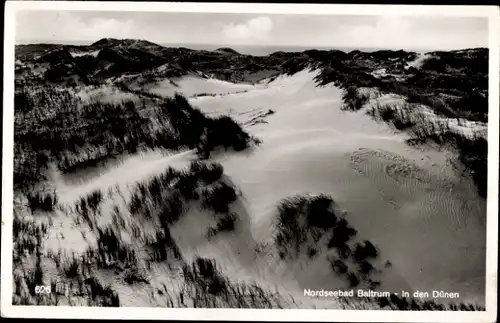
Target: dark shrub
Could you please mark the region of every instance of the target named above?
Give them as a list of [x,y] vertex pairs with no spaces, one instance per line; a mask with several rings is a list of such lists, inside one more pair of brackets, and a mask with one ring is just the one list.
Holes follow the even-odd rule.
[[354,253],[354,259],[359,262],[360,262],[368,258],[375,258],[378,256],[378,252],[375,246],[369,241],[365,240],[363,245],[358,243],[356,246]]
[[197,257],[195,260],[196,265],[195,269],[196,271],[201,277],[206,278],[215,276],[216,272],[216,268],[214,260]]
[[81,263],[82,262],[80,258],[74,255],[73,255],[68,266],[65,269],[65,273],[68,278],[74,278],[79,276]]
[[96,211],[103,198],[103,196],[101,190],[96,190],[86,196],[88,197],[86,198],[88,207],[93,210]]
[[395,118],[392,122],[392,123],[396,129],[401,130],[402,130],[413,127],[416,124],[410,121],[399,118]]
[[210,152],[218,147],[229,148],[239,151],[248,148],[249,144],[252,139],[242,128],[238,123],[228,116],[224,116],[215,118],[208,118],[200,111],[190,105],[186,98],[177,93],[173,98],[166,98],[161,108],[161,113],[168,116],[169,122],[175,129],[181,144],[190,148],[196,148],[199,156],[204,159],[208,158]]
[[381,117],[383,121],[386,121],[393,120],[395,116],[395,110],[388,105],[383,105],[385,106],[379,106],[379,112]]
[[217,222],[215,226],[208,229],[208,238],[210,238],[216,235],[221,232],[227,232],[234,231],[235,229],[235,224],[237,220],[237,215],[234,213],[226,213],[221,215],[217,215]]
[[104,287],[97,279],[93,277],[89,277],[83,282],[90,287],[90,291],[91,299],[96,306],[109,307],[119,307],[120,305],[119,298],[116,292],[109,286]]
[[358,286],[360,282],[358,278],[354,273],[350,272],[347,276],[349,281],[350,287],[351,288],[357,287]]
[[165,261],[171,257],[174,259],[181,259],[182,257],[179,249],[171,235],[169,227],[162,223],[162,228],[156,232],[156,236],[153,242],[148,244],[152,249],[151,260],[160,262]]
[[336,224],[337,218],[335,214],[331,208],[333,203],[332,198],[325,195],[320,195],[310,199],[307,207],[306,216],[308,222],[308,226],[313,226],[318,227],[323,229],[327,229],[331,228]]
[[205,208],[210,209],[217,213],[227,213],[229,210],[229,204],[235,201],[237,198],[236,192],[234,188],[222,182],[218,182],[212,186],[214,187],[203,189],[203,199],[202,203]]
[[169,224],[173,224],[179,220],[183,212],[183,202],[181,198],[180,194],[176,194],[174,193],[164,199],[160,215],[160,220],[165,222]]
[[349,86],[343,91],[342,95],[342,99],[345,101],[351,101],[357,98],[359,94],[358,88],[355,86],[351,86],[353,85]]
[[375,269],[372,265],[372,264],[365,260],[362,260],[358,262],[359,272],[364,275],[368,275],[368,274]]
[[98,251],[98,265],[102,268],[108,268],[113,261],[117,261],[121,262],[124,266],[133,266],[137,263],[137,259],[135,251],[129,246],[123,243],[111,227],[108,227],[104,229],[98,228],[97,244],[98,246],[97,253]]
[[236,151],[240,151],[248,148],[248,143],[250,140],[250,136],[245,132],[243,130],[240,125],[228,116],[223,116],[213,119],[212,118],[212,123],[207,134],[207,140],[205,144],[209,147],[216,147],[221,146],[225,148],[232,148]]
[[189,266],[184,266],[183,270],[186,281],[191,282],[198,285],[203,291],[212,295],[220,295],[228,293],[228,285],[226,281],[222,276],[217,270],[215,261],[212,259],[208,259],[197,257],[192,265],[193,270],[190,269]]
[[281,200],[278,205],[277,224],[275,239],[275,242],[285,256],[289,254],[289,250],[283,250],[281,249],[291,247],[298,251],[301,245],[306,239],[308,229],[302,224],[300,224],[300,219],[305,217],[304,210],[307,204],[308,197],[300,196],[295,196]]
[[386,297],[378,297],[380,298],[376,298],[376,300],[379,306],[382,308],[389,306],[390,306],[391,303],[390,302],[388,298]]
[[21,91],[16,91],[15,94],[14,101],[14,105],[15,109],[21,112],[25,113],[30,111],[34,108],[34,104],[33,100],[29,95],[27,91],[28,91],[28,89],[24,89]]
[[357,231],[349,225],[345,219],[341,219],[334,228],[332,232],[332,235],[328,243],[328,248],[336,248],[340,250],[345,250],[346,244],[351,238],[353,236],[357,234]]
[[300,196],[296,196],[294,197],[288,198],[281,201],[278,205],[278,224],[282,227],[286,227],[291,225],[297,222],[298,218],[300,215],[307,202],[307,198]]
[[391,303],[396,306],[396,308],[400,310],[404,310],[408,309],[409,304],[406,299],[397,295],[393,294],[391,294],[390,299]]
[[195,161],[190,164],[190,170],[189,168],[190,173],[196,176],[203,182],[206,184],[211,184],[221,178],[224,170],[222,165],[218,163],[204,163],[197,161]]
[[233,231],[235,228],[235,223],[237,219],[237,217],[235,213],[228,213],[218,217],[217,224],[217,230],[220,231]]
[[314,257],[317,253],[317,250],[311,247],[308,247],[307,252],[307,256],[310,258]]
[[376,281],[371,279],[368,279],[369,287],[372,290],[374,290],[378,288],[381,284],[381,282],[380,281]]
[[468,119],[471,120],[475,120],[484,122],[488,122],[488,97],[475,92],[471,93],[468,93],[464,96],[451,104],[451,108],[456,111],[461,112],[470,112],[471,114]]
[[353,85],[349,85],[343,92],[342,97],[343,102],[344,100],[344,105],[343,109],[346,110],[353,111],[359,111],[368,100],[369,98],[364,94],[360,93],[357,87]]
[[348,267],[342,260],[338,259],[330,259],[330,263],[333,270],[333,271],[339,275],[343,275],[347,273],[348,271]]
[[126,283],[131,285],[135,283],[148,283],[148,281],[144,276],[136,267],[132,267],[134,268],[127,269],[124,274],[123,278]]
[[194,176],[188,173],[181,174],[175,186],[179,191],[182,197],[183,197],[189,200],[190,199],[197,199],[198,197],[196,190],[198,183],[198,179]]
[[278,205],[277,221],[275,238],[275,242],[279,249],[288,254],[293,250],[298,254],[305,242],[314,244],[318,242],[327,231],[337,225],[337,216],[334,211],[334,203],[332,198],[326,195],[322,194],[317,196],[305,195],[298,195],[281,200]]
[[142,209],[143,201],[141,198],[141,197],[136,191],[132,196],[130,202],[129,201],[128,208],[129,210],[132,215],[136,215],[139,214]]
[[43,285],[44,281],[44,277],[43,270],[42,270],[40,258],[37,258],[34,271],[29,271],[26,273],[25,280],[27,286],[30,294],[33,297],[37,296],[35,293],[35,286],[38,286]]
[[28,201],[28,205],[32,211],[36,210],[40,210],[44,211],[49,212],[53,211],[56,204],[58,200],[55,190],[53,193],[32,193],[27,195]]

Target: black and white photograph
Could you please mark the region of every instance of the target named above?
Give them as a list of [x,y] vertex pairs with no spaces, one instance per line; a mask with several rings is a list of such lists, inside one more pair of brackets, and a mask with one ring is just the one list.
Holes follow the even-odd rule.
[[[358,13],[350,6],[330,5],[331,9],[313,11],[314,5],[296,5],[283,10],[252,10],[251,4],[228,5],[242,10],[216,10],[224,7],[190,3],[189,10],[174,10],[165,3],[157,11],[137,2],[137,11],[121,2],[103,4],[51,3],[24,1],[10,4],[10,36],[6,36],[5,65],[2,244],[2,263],[12,264],[12,270],[2,264],[2,312],[22,317],[42,306],[71,317],[81,307],[90,319],[89,307],[112,311],[114,317],[122,317],[125,309],[164,311],[166,316],[181,318],[173,309],[184,309],[182,318],[194,318],[197,310],[220,309],[210,317],[254,319],[250,310],[333,310],[315,318],[315,311],[283,315],[289,319],[338,321],[331,313],[369,312],[372,323],[393,312],[410,319],[445,312],[459,320],[496,313],[496,279],[498,168],[499,35],[490,29],[498,20],[498,8],[481,7],[456,14],[433,14],[432,7],[412,15],[412,8],[398,12],[391,6]],[[277,321],[281,315],[261,311],[259,317]],[[222,311],[241,308],[241,314]]]

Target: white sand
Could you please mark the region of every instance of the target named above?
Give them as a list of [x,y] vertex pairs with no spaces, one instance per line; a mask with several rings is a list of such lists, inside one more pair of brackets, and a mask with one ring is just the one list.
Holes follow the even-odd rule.
[[70,54],[74,57],[78,57],[88,55],[92,56],[97,57],[98,53],[99,55],[100,50],[97,50],[93,51],[82,51],[84,52],[78,51],[70,51]]
[[[279,262],[265,247],[262,255],[255,256],[255,244],[270,241],[276,204],[279,200],[298,193],[330,193],[340,207],[348,212],[348,220],[357,229],[359,238],[370,240],[382,250],[381,259],[391,261],[394,267],[382,277],[382,289],[431,291],[437,289],[460,293],[463,301],[484,293],[485,235],[485,203],[478,198],[470,179],[457,178],[446,161],[445,153],[432,151],[424,152],[408,147],[404,142],[406,136],[394,134],[386,125],[376,123],[362,112],[341,112],[341,91],[331,86],[317,88],[313,81],[314,73],[303,71],[291,77],[281,76],[273,82],[252,86],[190,77],[177,82],[186,95],[205,92],[234,93],[228,96],[191,98],[190,102],[208,114],[229,114],[242,123],[259,113],[272,109],[275,113],[264,118],[268,123],[257,123],[247,130],[264,141],[254,152],[222,154],[212,158],[224,165],[226,175],[242,190],[243,197],[234,207],[242,219],[235,233],[220,236],[208,242],[204,235],[209,219],[206,215],[191,212],[173,227],[172,233],[187,260],[197,255],[215,258],[220,268],[233,280],[252,281],[290,293],[305,306],[332,306],[330,300],[312,300],[302,296],[304,288],[342,288],[344,283],[336,279],[326,261],[320,259],[309,263],[302,260],[294,264]],[[134,157],[98,177],[79,184],[64,184],[59,178],[57,188],[64,203],[70,203],[83,194],[98,188],[106,189],[115,184],[125,185],[163,171],[169,165],[182,168],[192,157],[191,152],[168,157],[155,154]],[[141,306],[153,301],[143,295],[135,303],[129,287],[118,290],[127,304]],[[167,84],[165,89],[156,88],[163,95],[170,95],[175,90]],[[167,271],[155,278],[156,284],[169,280]]]
[[[405,136],[393,134],[386,126],[375,123],[362,113],[340,112],[340,91],[332,87],[317,88],[312,81],[314,74],[303,71],[290,78],[282,77],[271,83],[269,89],[260,89],[217,99],[207,98],[192,100],[194,104],[204,111],[224,110],[249,111],[256,108],[272,109],[277,112],[267,118],[268,124],[259,124],[249,129],[253,134],[263,139],[263,144],[251,155],[233,155],[219,157],[227,173],[245,193],[247,211],[250,215],[253,235],[256,240],[267,239],[276,200],[301,192],[331,193],[336,201],[350,213],[349,218],[358,230],[360,237],[370,239],[381,248],[384,257],[392,261],[394,268],[412,288],[422,290],[441,287],[463,293],[482,293],[484,277],[484,250],[485,210],[484,201],[479,201],[470,180],[456,178],[447,164],[444,153],[433,152],[423,153],[404,144]],[[404,175],[397,183],[383,168],[411,165],[418,165],[428,173],[420,183]],[[364,172],[356,172],[350,160],[362,148],[366,149],[354,166]],[[310,281],[316,281],[321,274],[316,270],[310,270]],[[394,156],[405,156],[394,162]],[[471,210],[463,210],[465,202]],[[382,150],[389,153],[372,152]],[[468,282],[477,279],[476,284]],[[302,287],[307,287],[307,280]]]
[[127,101],[132,101],[136,103],[140,103],[140,99],[134,94],[122,91],[116,88],[112,88],[109,86],[104,85],[99,87],[91,86],[85,86],[79,89],[76,94],[84,103],[88,103],[97,101],[105,104],[110,103],[118,104]]
[[[188,76],[180,79],[175,78],[171,80],[167,79],[148,86],[150,92],[156,94],[164,96],[173,96],[176,92],[180,92],[186,96],[190,96],[198,94],[225,94],[254,89],[252,85],[242,84],[236,84],[215,79],[205,79],[193,76]],[[172,80],[175,84],[171,84]]]
[[413,67],[419,69],[425,61],[427,59],[431,58],[432,56],[431,54],[427,53],[418,53],[418,55],[416,59],[412,61],[407,62],[406,67],[407,68]]

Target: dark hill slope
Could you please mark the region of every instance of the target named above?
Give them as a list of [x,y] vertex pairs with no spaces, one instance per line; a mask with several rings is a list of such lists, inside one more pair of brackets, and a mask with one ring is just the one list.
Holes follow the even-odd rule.
[[[488,68],[488,49],[482,48],[446,52],[440,51],[428,53],[430,56],[419,69],[407,66],[408,64],[419,56],[414,52],[383,50],[372,52],[362,52],[357,50],[347,53],[337,50],[307,50],[303,52],[276,52],[266,56],[252,56],[239,53],[229,48],[221,48],[214,51],[165,47],[145,40],[104,38],[88,46],[72,46],[45,44],[16,46],[16,57],[22,64],[30,66],[45,63],[42,67],[49,70],[52,82],[63,81],[69,76],[76,75],[84,81],[100,82],[127,74],[144,75],[152,74],[147,78],[152,80],[163,77],[176,77],[192,72],[202,75],[237,82],[249,81],[250,76],[270,77],[279,74],[293,74],[306,68],[316,68],[321,70],[317,80],[320,85],[331,83],[344,86],[351,85],[373,87],[382,90],[410,96],[415,92],[429,96],[437,92],[453,97],[462,97],[465,93],[474,92],[487,98]],[[374,70],[385,70],[385,75],[374,76]],[[479,115],[473,115],[476,120],[485,120]],[[484,114],[485,105],[478,108]],[[470,109],[461,104],[460,109]],[[30,74],[23,71],[22,75]],[[78,55],[71,54],[78,51]]]

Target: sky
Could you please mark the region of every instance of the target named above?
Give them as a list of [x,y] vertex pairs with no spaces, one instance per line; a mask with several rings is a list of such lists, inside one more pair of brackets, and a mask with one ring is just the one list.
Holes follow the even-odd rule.
[[273,46],[327,47],[415,49],[446,50],[488,46],[488,18],[460,17],[399,16],[323,15],[283,15],[211,13],[126,12],[92,11],[43,11],[21,11],[16,14],[16,43],[43,42],[52,42],[69,43],[82,42],[91,43],[103,38],[124,38],[143,39],[162,44],[199,44]]

